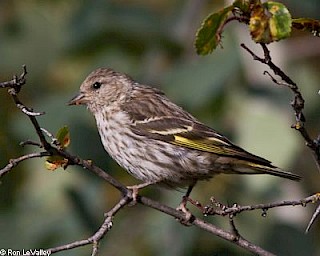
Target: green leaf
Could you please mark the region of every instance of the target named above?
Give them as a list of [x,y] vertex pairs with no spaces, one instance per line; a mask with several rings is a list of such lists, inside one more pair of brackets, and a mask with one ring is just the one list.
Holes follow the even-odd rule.
[[250,32],[253,40],[258,43],[269,43],[280,40],[286,38],[290,36],[291,32],[292,21],[290,13],[286,7],[282,4],[277,2],[267,2],[260,5],[256,5],[253,9],[251,14],[249,26]]
[[196,35],[195,45],[197,53],[201,55],[205,55],[210,53],[220,44],[221,38],[222,29],[224,25],[226,20],[233,9],[233,6],[229,6],[217,12],[211,14],[202,22],[201,26]]
[[307,18],[295,18],[297,19],[292,19],[292,25],[295,29],[302,30],[302,31],[306,30],[310,32],[315,36],[320,37],[320,21],[318,20]]
[[57,133],[56,137],[61,146],[64,148],[68,147],[70,143],[70,135],[69,130],[67,126],[63,126],[65,127],[60,128],[58,132]]
[[[57,155],[55,155],[47,157],[45,164],[45,169],[53,171],[60,167],[64,168],[65,169],[67,167],[68,163],[68,159],[66,159],[61,156]],[[70,135],[69,130],[67,126],[63,126],[65,127],[60,128],[57,133],[56,138],[58,141],[61,147],[64,148],[68,147],[70,143]]]
[[291,32],[292,21],[290,12],[289,11],[286,7],[286,6],[280,3],[276,2],[267,2],[262,5],[267,6],[267,10],[273,15],[271,16],[269,24],[271,36],[273,41],[278,41],[282,39],[284,39],[290,36]]

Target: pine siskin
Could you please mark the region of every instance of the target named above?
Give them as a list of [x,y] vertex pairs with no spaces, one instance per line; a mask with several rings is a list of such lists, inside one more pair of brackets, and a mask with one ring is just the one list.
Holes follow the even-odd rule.
[[232,174],[269,174],[293,180],[300,180],[299,176],[282,170],[272,165],[270,161],[254,155],[235,145],[222,135],[200,122],[190,114],[169,100],[162,92],[157,89],[137,83],[128,76],[114,71],[108,68],[99,68],[91,73],[81,85],[79,94],[70,101],[69,105],[85,104],[95,117],[104,148],[114,160],[136,178],[144,182],[141,187],[147,184],[158,183],[173,187],[189,187],[187,197],[198,180],[207,180],[219,173]]

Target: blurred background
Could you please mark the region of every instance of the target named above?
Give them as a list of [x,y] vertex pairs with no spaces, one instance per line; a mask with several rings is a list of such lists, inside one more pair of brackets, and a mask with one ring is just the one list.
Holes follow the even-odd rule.
[[[304,198],[319,191],[319,172],[311,155],[300,135],[290,127],[294,120],[294,115],[290,105],[292,94],[288,89],[277,86],[261,73],[267,68],[255,61],[239,46],[242,42],[261,55],[261,50],[251,42],[246,26],[235,23],[229,24],[223,36],[223,47],[219,48],[211,55],[203,57],[196,55],[193,45],[196,32],[204,18],[210,13],[230,4],[226,1],[190,0],[109,0],[30,1],[0,0],[0,81],[10,80],[14,74],[20,74],[25,63],[28,71],[27,83],[19,95],[24,103],[38,111],[45,111],[46,115],[37,118],[42,126],[53,133],[66,124],[71,131],[71,145],[69,151],[93,162],[128,186],[138,183],[108,157],[101,144],[94,119],[84,107],[67,107],[66,102],[76,94],[81,83],[90,71],[98,67],[107,66],[128,74],[141,83],[150,84],[163,90],[173,100],[205,123],[219,131],[247,150],[270,160],[282,168],[301,175],[304,179],[299,183],[268,176],[250,176],[222,175],[208,182],[200,182],[193,191],[192,198],[208,205],[211,195],[224,204],[236,203],[246,205]],[[119,200],[119,192],[94,175],[78,167],[70,167],[65,170],[48,171],[44,167],[44,159],[34,159],[21,164],[0,180],[0,248],[24,249],[53,247],[89,237],[103,221],[103,214]],[[100,244],[100,255],[248,255],[246,251],[194,227],[184,227],[173,218],[139,205],[134,207],[127,207],[116,216],[113,228]],[[316,220],[309,234],[303,234],[316,206],[309,205],[305,208],[296,206],[269,210],[266,217],[262,217],[260,211],[248,212],[237,216],[234,221],[242,236],[277,255],[320,255],[319,243],[320,219]],[[319,39],[306,32],[294,32],[292,38],[270,45],[271,53],[274,60],[299,86],[306,100],[305,112],[307,129],[314,138],[320,133],[320,118],[320,54]],[[38,150],[30,146],[23,148],[18,143],[28,139],[38,140],[27,117],[17,110],[11,99],[3,88],[0,92],[0,168],[5,166],[9,159]],[[309,17],[319,19],[320,2],[316,0],[302,1],[283,1],[294,17]],[[179,191],[162,190],[157,188],[147,188],[140,193],[173,207],[177,206],[183,194]],[[225,229],[230,230],[227,218],[216,216],[202,218]],[[90,255],[91,245],[63,252],[57,255]],[[197,216],[201,216],[198,210],[190,206],[191,211]]]

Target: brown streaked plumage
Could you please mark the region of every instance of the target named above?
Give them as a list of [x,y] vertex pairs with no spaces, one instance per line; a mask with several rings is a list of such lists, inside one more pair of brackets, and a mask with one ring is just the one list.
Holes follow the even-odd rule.
[[250,153],[235,145],[222,135],[200,122],[190,114],[172,102],[159,90],[151,87],[139,84],[126,75],[114,71],[108,68],[99,68],[91,73],[81,85],[79,94],[68,103],[72,105],[85,104],[95,117],[104,148],[115,161],[135,177],[145,182],[165,184],[172,187],[182,187],[189,186],[189,193],[194,184],[199,180],[206,180],[219,173],[234,174],[269,174],[293,180],[300,180],[299,176],[282,170],[272,165],[270,161]]

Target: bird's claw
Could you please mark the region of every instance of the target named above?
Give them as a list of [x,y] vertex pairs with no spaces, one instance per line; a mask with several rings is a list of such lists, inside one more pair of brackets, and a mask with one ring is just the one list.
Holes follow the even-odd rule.
[[141,189],[155,183],[151,182],[144,182],[146,183],[142,183],[137,185],[127,186],[127,189],[132,190],[132,195],[133,205],[136,204],[138,197],[138,193],[140,188]]
[[182,212],[185,214],[185,218],[181,220],[180,219],[180,223],[186,226],[191,226],[194,219],[194,217],[188,209],[187,207],[186,209],[186,205],[188,201],[188,197],[184,196],[181,202],[177,208],[175,209]]

